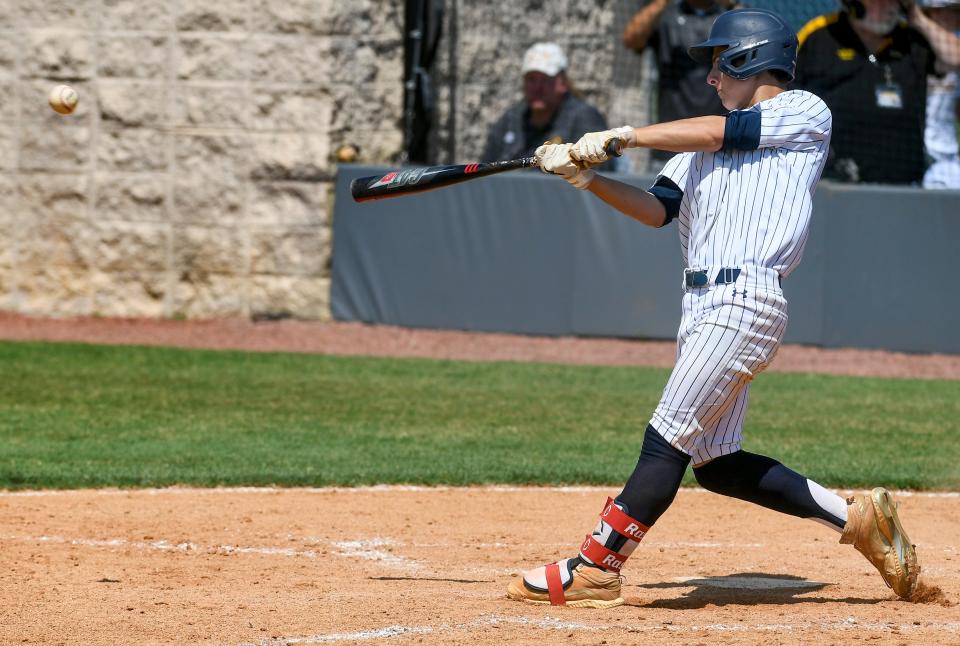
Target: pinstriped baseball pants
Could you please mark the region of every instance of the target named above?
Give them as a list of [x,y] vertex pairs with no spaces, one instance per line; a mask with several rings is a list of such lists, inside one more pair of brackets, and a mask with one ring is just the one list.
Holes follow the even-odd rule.
[[[757,267],[744,267],[735,283],[691,289],[684,294],[682,319],[678,336],[677,361],[650,423],[673,446],[691,455],[693,465],[698,465],[740,449],[742,428],[748,402],[749,385],[754,376],[766,368],[777,352],[787,324],[787,306],[775,271]],[[719,268],[709,268],[709,276],[715,276]]]

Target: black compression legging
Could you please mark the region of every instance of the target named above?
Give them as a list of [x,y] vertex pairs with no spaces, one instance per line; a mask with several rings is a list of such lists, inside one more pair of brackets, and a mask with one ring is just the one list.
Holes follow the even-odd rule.
[[708,490],[757,504],[787,514],[803,518],[816,518],[826,521],[840,529],[844,528],[844,521],[826,510],[818,504],[810,490],[807,478],[771,458],[742,451],[738,451],[715,459],[692,470],[699,484]]
[[616,501],[624,505],[626,513],[649,527],[663,514],[673,501],[691,457],[668,443],[652,426],[648,425],[645,433],[640,456],[634,470]]
[[[824,509],[815,499],[809,487],[807,478],[771,458],[742,451],[738,451],[715,459],[692,470],[699,484],[709,491],[751,502],[793,516],[824,520],[841,530],[844,526],[844,520]],[[651,527],[672,503],[690,459],[688,455],[669,444],[652,426],[647,426],[640,456],[634,470],[616,501],[623,504],[625,513]]]

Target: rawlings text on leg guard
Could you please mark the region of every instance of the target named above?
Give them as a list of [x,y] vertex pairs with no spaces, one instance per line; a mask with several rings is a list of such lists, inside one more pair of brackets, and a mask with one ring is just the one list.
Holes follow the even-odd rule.
[[593,535],[588,535],[580,549],[580,559],[607,571],[619,572],[626,560],[632,553],[649,528],[624,512],[621,505],[609,497]]

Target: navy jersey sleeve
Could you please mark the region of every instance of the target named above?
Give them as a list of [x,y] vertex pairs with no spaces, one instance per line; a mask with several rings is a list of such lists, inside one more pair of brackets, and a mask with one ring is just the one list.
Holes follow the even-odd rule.
[[683,187],[686,185],[692,153],[682,153],[674,156],[667,162],[648,192],[656,198],[663,204],[666,214],[663,226],[677,217],[680,211],[684,196]]

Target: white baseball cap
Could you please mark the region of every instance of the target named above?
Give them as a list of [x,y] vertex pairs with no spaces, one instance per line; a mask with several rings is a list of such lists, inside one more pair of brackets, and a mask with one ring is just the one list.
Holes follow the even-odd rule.
[[522,75],[535,70],[549,76],[554,76],[567,69],[568,61],[562,49],[558,44],[550,42],[535,43],[524,54],[522,66]]

